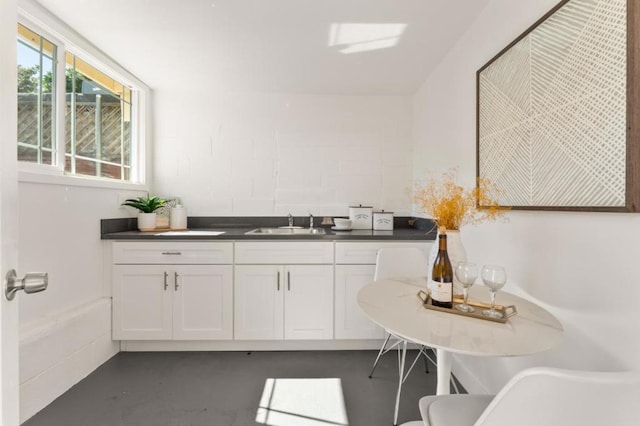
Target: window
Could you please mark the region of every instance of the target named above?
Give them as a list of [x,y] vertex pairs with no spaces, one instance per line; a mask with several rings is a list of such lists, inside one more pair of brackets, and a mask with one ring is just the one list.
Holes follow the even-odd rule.
[[65,171],[73,174],[86,175],[129,181],[131,162],[131,89],[72,54],[66,53],[66,74],[67,78],[65,120]]
[[17,64],[18,82],[18,160],[43,164],[55,165],[56,157],[56,64],[57,46],[19,23],[18,28],[18,42],[17,46],[18,58]]
[[[137,89],[115,74],[124,71],[122,75],[129,76],[124,70],[113,72],[104,69],[120,69],[109,61],[98,60],[71,45],[73,53],[66,48],[67,40],[53,42],[35,26],[24,22],[18,24],[18,83],[18,160],[24,163],[35,163],[37,166],[28,166],[27,171],[90,177],[134,183],[142,183],[141,142],[137,132],[142,135],[138,121],[144,119],[138,107],[141,89]],[[130,76],[126,80],[138,81]],[[103,67],[102,63],[111,64]]]

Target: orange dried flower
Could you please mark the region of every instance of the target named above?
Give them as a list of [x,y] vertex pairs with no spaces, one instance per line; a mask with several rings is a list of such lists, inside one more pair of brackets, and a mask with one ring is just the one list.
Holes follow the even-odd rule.
[[463,225],[479,223],[485,221],[491,221],[503,217],[508,208],[500,206],[492,194],[500,193],[487,178],[478,178],[477,186],[472,189],[467,189],[455,183],[455,169],[443,173],[441,181],[431,177],[425,186],[415,184],[413,199],[420,213],[424,213],[432,217],[436,222],[438,226],[451,230],[459,230]]

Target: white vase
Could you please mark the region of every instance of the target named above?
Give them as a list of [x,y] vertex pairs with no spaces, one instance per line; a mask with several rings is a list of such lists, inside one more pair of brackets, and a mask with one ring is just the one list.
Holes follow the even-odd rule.
[[172,208],[171,207],[170,216],[170,229],[175,230],[183,230],[187,228],[187,214],[186,209],[181,205],[179,204]]
[[156,221],[157,217],[156,213],[144,213],[140,212],[137,219],[138,229],[141,231],[150,231],[156,229]]
[[[462,243],[459,230],[446,230],[447,240],[447,252],[453,269],[455,270],[455,265],[459,262],[467,261],[467,257],[465,249]],[[440,233],[437,234],[435,242],[432,247],[429,258],[429,267],[428,271],[429,275],[429,279],[431,279],[432,267],[438,252],[439,244],[438,242]],[[453,288],[453,295],[462,295],[463,291],[463,288],[460,282],[456,279],[454,273]]]

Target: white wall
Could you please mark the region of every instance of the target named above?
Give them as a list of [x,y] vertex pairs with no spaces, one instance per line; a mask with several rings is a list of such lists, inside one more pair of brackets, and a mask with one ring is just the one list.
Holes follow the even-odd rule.
[[221,94],[200,81],[197,87],[185,87],[185,81],[179,81],[174,89],[160,89],[154,93],[155,140],[154,153],[154,190],[163,195],[176,195],[181,197],[190,215],[285,215],[290,212],[296,215],[347,215],[349,205],[359,203],[405,214],[411,212],[407,190],[411,184],[411,96],[349,96],[237,93]]
[[28,419],[120,350],[118,343],[111,340],[111,310],[109,282],[105,278],[104,250],[106,246],[100,239],[100,218],[129,217],[129,212],[118,207],[123,195],[140,195],[129,191],[73,186],[19,182],[19,255],[18,274],[43,270],[49,273],[49,288],[44,292],[18,296],[20,316],[20,403],[21,421]]
[[49,287],[46,291],[20,297],[20,323],[25,324],[51,317],[95,299],[110,295],[103,283],[103,242],[100,238],[100,219],[131,216],[129,211],[119,208],[121,190],[21,182],[19,186],[19,272],[44,271],[49,272]]
[[[638,245],[640,241],[640,214],[567,213],[553,212],[513,212],[508,214],[510,221],[506,224],[495,223],[463,228],[462,236],[469,258],[479,263],[498,263],[506,266],[510,278],[505,290],[521,294],[547,308],[564,323],[565,338],[561,346],[546,353],[513,359],[457,357],[454,370],[470,391],[495,392],[518,370],[531,366],[543,365],[592,370],[640,369],[640,311],[634,307],[640,300],[640,279],[635,271],[638,263]],[[475,76],[478,69],[557,3],[557,0],[493,0],[424,83],[414,100],[414,175],[420,179],[426,170],[438,174],[447,168],[459,166],[459,182],[473,186],[475,173]]]

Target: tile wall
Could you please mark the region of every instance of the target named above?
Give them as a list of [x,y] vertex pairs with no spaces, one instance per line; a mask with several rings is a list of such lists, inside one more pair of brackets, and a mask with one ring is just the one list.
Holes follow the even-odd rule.
[[[400,214],[411,214],[410,198],[408,194],[412,179],[411,118],[411,96],[341,96],[253,94],[227,94],[216,100],[204,100],[196,95],[158,91],[155,95],[154,108],[155,119],[153,189],[160,194],[180,196],[191,215],[285,215],[290,212],[295,215],[347,215],[349,205],[357,204],[370,205]],[[175,108],[176,101],[182,106]]]

